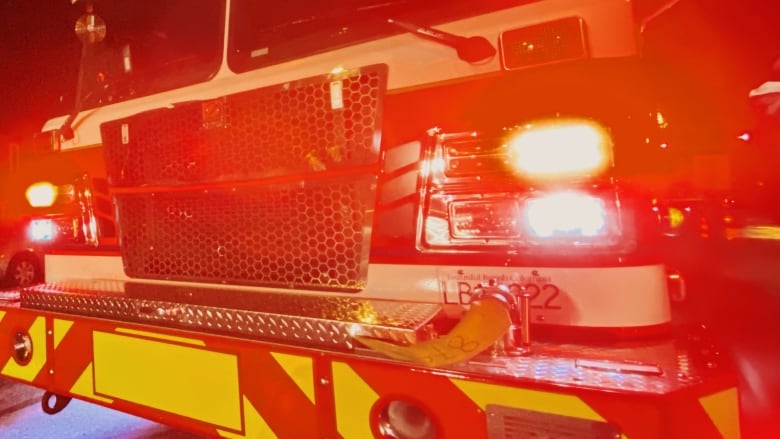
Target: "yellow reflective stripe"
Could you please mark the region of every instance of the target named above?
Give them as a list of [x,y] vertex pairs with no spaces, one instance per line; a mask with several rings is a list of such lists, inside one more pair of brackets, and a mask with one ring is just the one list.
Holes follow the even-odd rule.
[[56,349],[74,323],[75,322],[67,320],[59,319],[54,319],[53,325],[54,327],[54,334],[53,332],[54,340],[54,348]]
[[370,410],[380,396],[347,364],[335,361],[332,366],[335,405],[337,429],[344,439],[363,439],[372,437],[370,425]]
[[70,390],[73,395],[86,397],[108,403],[113,402],[113,399],[103,397],[94,394],[93,376],[93,363],[90,362],[73,385]]
[[45,317],[37,317],[28,331],[32,341],[32,356],[29,363],[23,366],[18,364],[13,358],[10,358],[2,369],[2,374],[11,377],[28,382],[32,382],[42,369],[46,363],[47,358]]
[[605,419],[580,399],[575,396],[532,390],[507,387],[503,386],[453,379],[450,380],[485,411],[488,404],[494,404],[552,414],[575,417],[588,420],[605,422]]
[[175,336],[151,332],[125,328],[116,328],[116,333],[121,333],[140,336],[162,340],[166,341],[170,341],[198,346],[205,346],[205,341],[198,339]]
[[[218,434],[222,437],[230,439],[249,438],[273,438],[277,438],[277,436],[249,400],[244,395],[243,399],[244,419],[244,423],[246,430],[244,435],[218,430]],[[302,420],[302,422],[307,422],[309,421]]]
[[737,389],[734,387],[726,390],[699,398],[699,402],[719,431],[724,439],[740,439],[738,396]]
[[313,358],[286,354],[271,352],[271,354],[277,362],[293,380],[313,404],[315,403],[313,363]]

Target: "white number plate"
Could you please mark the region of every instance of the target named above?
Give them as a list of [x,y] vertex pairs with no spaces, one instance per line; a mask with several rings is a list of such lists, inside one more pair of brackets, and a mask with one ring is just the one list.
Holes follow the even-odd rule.
[[536,322],[542,322],[545,318],[539,316],[545,314],[566,314],[568,301],[565,293],[554,281],[551,276],[541,275],[539,270],[530,270],[526,273],[491,273],[461,269],[460,270],[442,271],[439,276],[444,303],[467,305],[472,302],[475,289],[480,285],[486,285],[493,280],[497,283],[511,287],[518,286],[525,288],[530,294],[532,311]]

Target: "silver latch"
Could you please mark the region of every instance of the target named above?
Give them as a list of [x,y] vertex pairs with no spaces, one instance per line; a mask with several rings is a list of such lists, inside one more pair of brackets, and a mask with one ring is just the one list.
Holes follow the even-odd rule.
[[516,356],[527,355],[531,353],[530,328],[530,303],[531,295],[524,287],[515,285],[509,287],[491,280],[487,286],[477,285],[474,292],[474,300],[480,300],[486,298],[494,298],[507,306],[511,320],[511,324],[506,334],[494,343],[491,352],[492,356]]

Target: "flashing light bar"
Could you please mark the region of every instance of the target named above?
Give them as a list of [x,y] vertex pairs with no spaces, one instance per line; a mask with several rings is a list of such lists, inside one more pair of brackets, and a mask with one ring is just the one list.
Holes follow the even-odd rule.
[[525,125],[516,130],[507,140],[511,165],[521,176],[534,180],[551,180],[578,179],[601,174],[612,164],[612,143],[611,138],[605,129],[594,121],[571,119],[564,119],[539,122]]

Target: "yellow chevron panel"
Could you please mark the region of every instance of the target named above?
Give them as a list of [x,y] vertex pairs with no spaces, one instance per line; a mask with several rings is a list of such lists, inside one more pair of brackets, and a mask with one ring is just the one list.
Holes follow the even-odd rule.
[[2,374],[11,377],[28,382],[32,382],[44,366],[47,359],[45,317],[37,317],[28,331],[32,341],[32,356],[29,363],[23,366],[19,365],[13,358],[9,359],[2,369]]
[[484,410],[488,404],[495,404],[552,414],[575,417],[595,421],[606,421],[599,414],[577,397],[573,396],[541,391],[514,388],[484,383],[452,379],[451,381]]
[[219,430],[218,432],[221,437],[232,439],[248,438],[257,439],[276,439],[277,436],[247,398],[243,397],[244,414],[246,429],[245,435],[238,434]]
[[[592,421],[607,422],[604,418],[579,398],[575,396],[549,392],[508,387],[499,385],[454,379],[450,380],[471,399],[485,411],[488,404],[494,404],[551,414],[578,418]],[[626,435],[622,434],[621,439],[627,439]]]
[[313,404],[315,403],[313,361],[311,357],[292,355],[272,352],[271,354],[277,362],[295,382]]
[[62,340],[75,322],[61,319],[54,319],[53,325],[54,327],[54,348],[56,349],[59,345]]
[[364,439],[373,437],[370,426],[370,412],[373,405],[379,398],[378,394],[347,364],[335,361],[332,366],[337,429],[344,439]]
[[738,393],[736,388],[731,388],[726,390],[699,398],[700,403],[719,431],[724,439],[739,439],[740,435],[739,418]]

